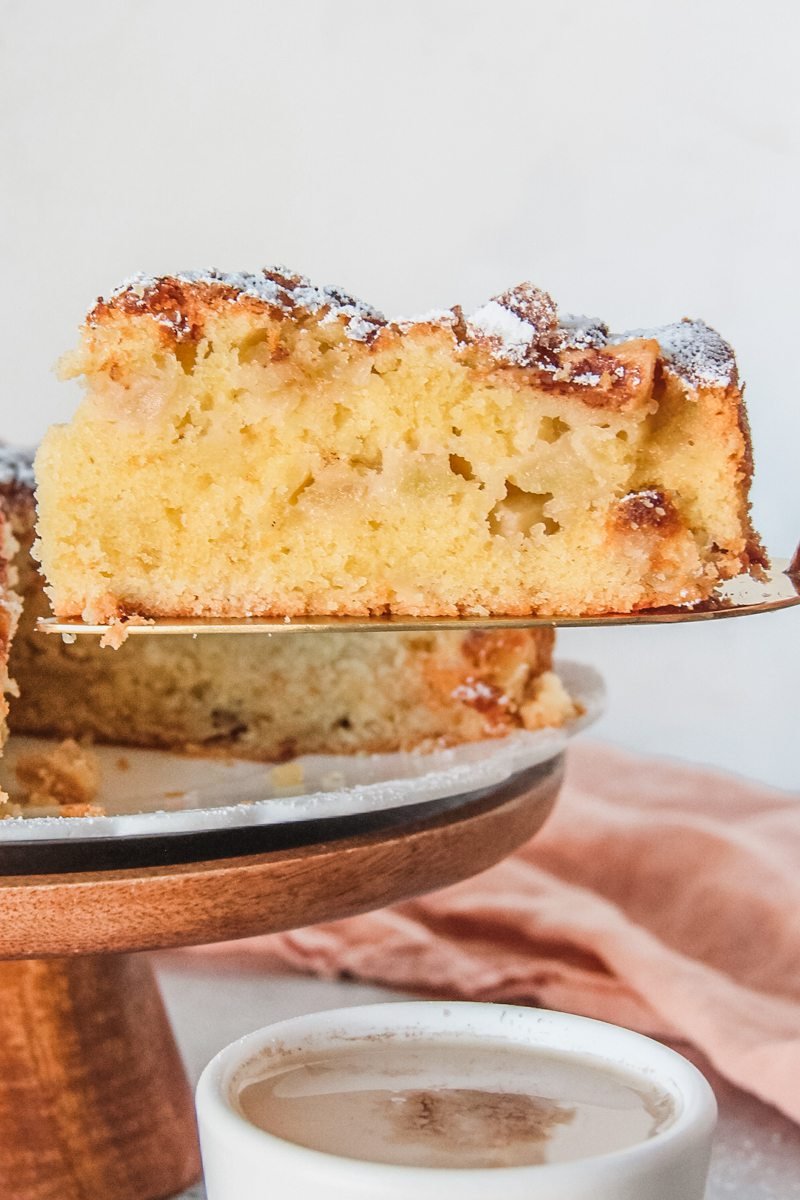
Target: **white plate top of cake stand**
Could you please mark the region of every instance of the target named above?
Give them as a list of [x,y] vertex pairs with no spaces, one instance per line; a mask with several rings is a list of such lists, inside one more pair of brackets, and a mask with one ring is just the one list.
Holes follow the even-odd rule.
[[[305,755],[279,766],[227,757],[198,756],[117,746],[98,746],[91,748],[100,763],[101,781],[96,803],[105,810],[102,816],[65,817],[56,815],[57,810],[26,808],[25,815],[0,821],[0,844],[173,835],[364,816],[468,796],[498,785],[562,754],[569,738],[595,721],[603,709],[604,687],[598,672],[581,664],[559,662],[557,672],[584,712],[563,728],[548,728],[533,732],[519,730],[502,737],[427,751],[363,755]],[[47,739],[16,736],[10,740],[0,767],[0,782],[13,797],[16,789],[14,766],[20,755],[53,747]]]

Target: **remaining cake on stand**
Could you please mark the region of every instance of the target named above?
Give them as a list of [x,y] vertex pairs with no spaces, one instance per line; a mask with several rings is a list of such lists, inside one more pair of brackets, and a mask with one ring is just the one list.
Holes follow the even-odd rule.
[[458,307],[407,321],[388,321],[368,304],[279,270],[254,275],[197,272],[128,281],[89,312],[78,349],[64,361],[64,374],[84,377],[88,392],[72,423],[49,430],[38,455],[40,553],[56,615],[98,622],[140,616],[352,614],[464,615],[505,614],[591,615],[703,600],[721,580],[761,567],[765,558],[749,521],[750,446],[733,351],[701,320],[615,337],[599,321],[560,317],[549,295],[524,283],[465,316]]

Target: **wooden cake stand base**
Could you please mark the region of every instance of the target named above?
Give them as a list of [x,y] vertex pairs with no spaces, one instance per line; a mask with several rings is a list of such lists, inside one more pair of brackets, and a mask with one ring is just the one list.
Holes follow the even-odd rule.
[[18,1200],[60,1200],[167,1196],[192,1182],[199,1173],[191,1095],[149,962],[144,955],[107,955],[0,963],[0,1195]]
[[176,858],[169,836],[152,849],[159,865],[54,873],[51,854],[44,874],[31,843],[28,872],[0,876],[0,958],[17,961],[0,962],[0,1196],[5,1200],[158,1200],[178,1193],[200,1176],[191,1094],[148,960],[132,951],[203,943],[293,928],[363,912],[452,884],[486,869],[528,840],[543,824],[558,794],[564,757],[556,757],[479,794],[449,799],[443,811],[395,813],[386,828],[251,854],[185,862],[185,848]]

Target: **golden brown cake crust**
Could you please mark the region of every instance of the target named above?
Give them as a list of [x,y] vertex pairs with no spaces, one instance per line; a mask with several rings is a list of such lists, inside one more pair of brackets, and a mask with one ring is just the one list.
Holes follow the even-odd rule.
[[[597,395],[626,392],[646,382],[636,376],[641,369],[654,371],[657,363],[681,377],[690,387],[739,388],[734,349],[701,320],[686,319],[664,327],[613,334],[600,319],[568,315],[561,318],[550,295],[527,281],[496,296],[466,317],[459,305],[406,319],[387,319],[377,308],[337,287],[313,285],[307,278],[282,268],[264,268],[262,272],[233,274],[214,270],[187,272],[157,277],[137,275],[119,285],[107,298],[99,298],[86,317],[87,329],[114,321],[116,314],[150,317],[168,342],[197,342],[205,336],[209,322],[233,306],[296,324],[341,324],[348,339],[370,348],[418,329],[447,331],[466,356],[476,351],[494,360],[491,365],[522,368],[535,373],[537,385],[582,396],[591,406],[602,402]],[[633,361],[629,364],[619,347],[634,343]]]
[[160,326],[165,337],[177,341],[198,341],[204,334],[208,318],[234,304],[278,318],[285,317],[297,322],[314,319],[342,321],[351,339],[369,344],[387,324],[386,319],[371,306],[334,287],[316,287],[307,279],[280,268],[266,268],[259,274],[232,274],[211,270],[156,277],[136,276],[120,285],[107,299],[100,298],[87,316],[87,325],[96,325],[113,318],[114,312],[151,316]]

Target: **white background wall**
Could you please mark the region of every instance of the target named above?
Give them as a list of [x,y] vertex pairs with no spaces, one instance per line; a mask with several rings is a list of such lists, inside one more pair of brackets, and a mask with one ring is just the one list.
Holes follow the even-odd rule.
[[[800,535],[798,448],[800,444],[800,248],[796,234],[800,201],[799,7],[791,0],[419,0],[266,0],[1,0],[0,13],[1,434],[11,441],[33,441],[50,421],[68,418],[78,393],[50,372],[94,296],[137,269],[159,272],[209,264],[236,270],[279,261],[367,297],[392,315],[460,301],[469,306],[525,277],[551,290],[564,309],[602,315],[620,329],[701,314],[736,345],[752,418],[758,473],[754,496],[757,522],[774,552],[788,553]],[[800,767],[793,764],[800,627],[794,614],[702,630],[573,635],[563,644],[606,668],[616,698],[604,732],[630,744],[723,762],[787,786],[800,786]]]

